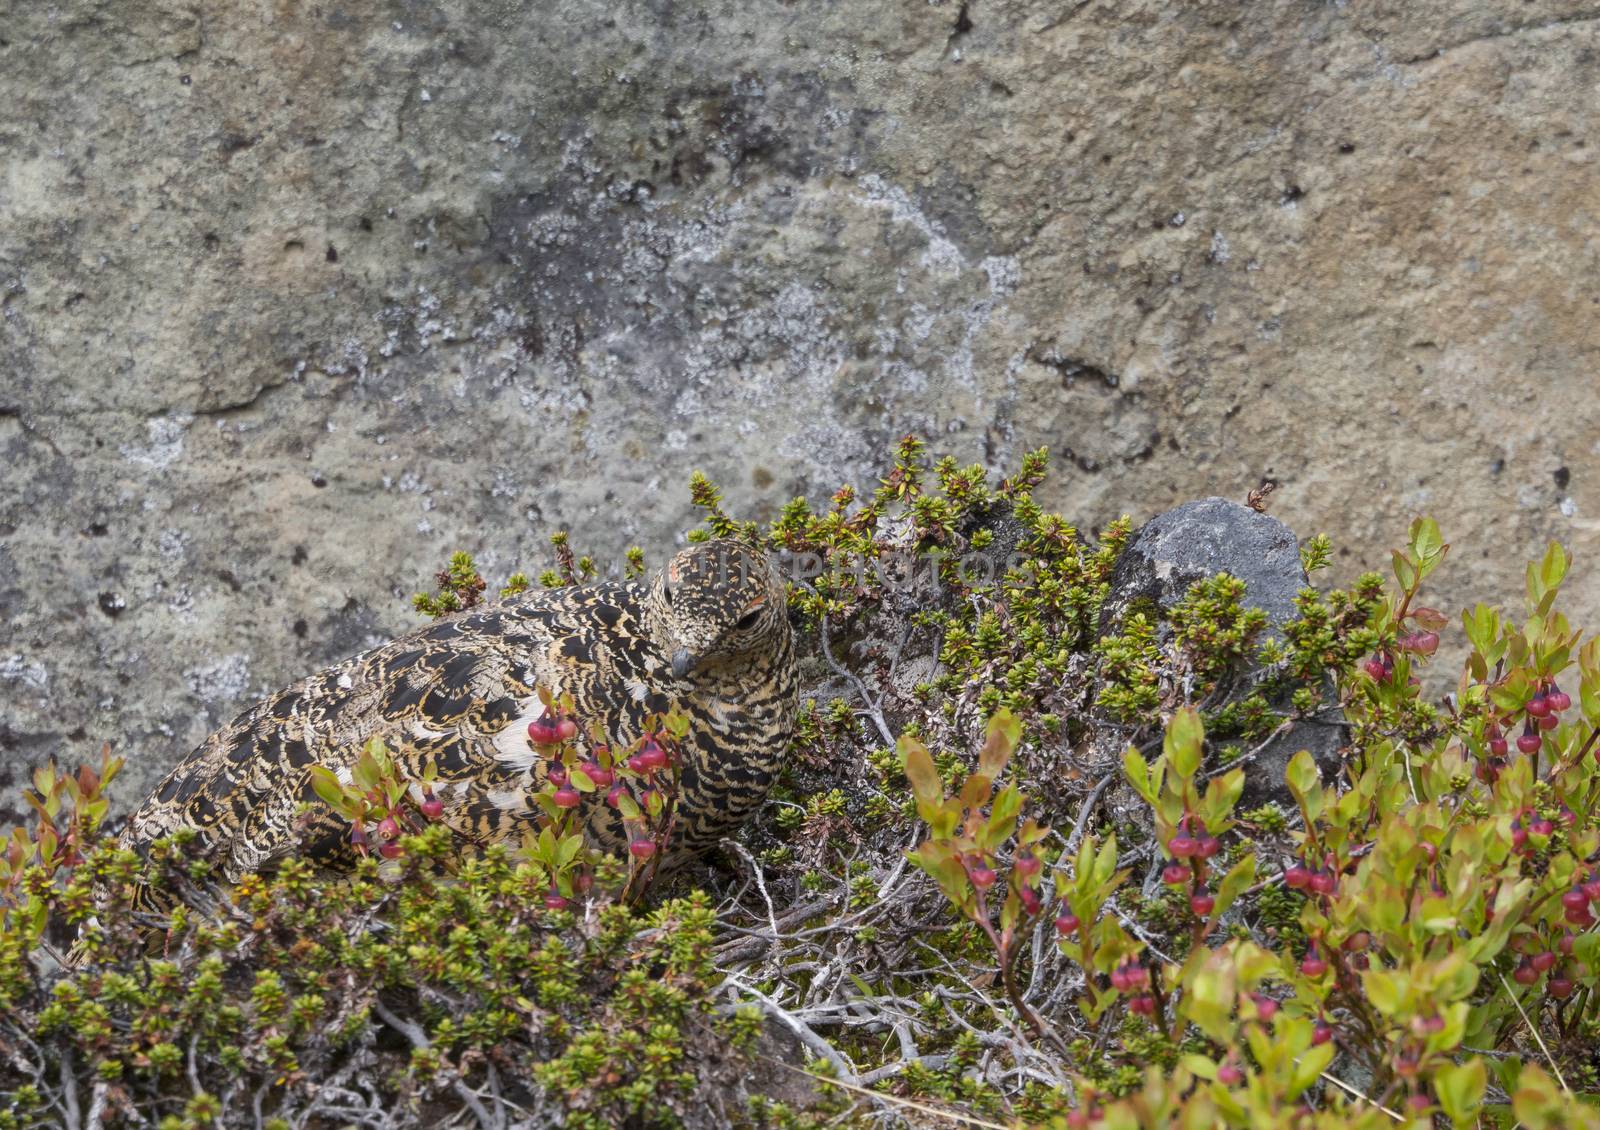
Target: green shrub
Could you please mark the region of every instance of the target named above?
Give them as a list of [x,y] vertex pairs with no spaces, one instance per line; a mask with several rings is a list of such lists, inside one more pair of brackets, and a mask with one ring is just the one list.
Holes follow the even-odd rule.
[[[141,859],[106,838],[104,784],[119,767],[34,774],[31,826],[10,831],[0,867],[0,1126],[486,1125],[799,1127],[888,1123],[1129,1127],[1599,1126],[1600,904],[1600,651],[1554,609],[1569,560],[1556,546],[1528,570],[1527,612],[1516,619],[1482,604],[1462,615],[1463,671],[1443,705],[1425,700],[1421,679],[1451,622],[1419,597],[1448,550],[1433,522],[1415,522],[1388,581],[1369,572],[1345,589],[1306,588],[1272,640],[1234,577],[1203,579],[1172,609],[1132,608],[1103,636],[1100,615],[1129,523],[1113,523],[1092,542],[1032,499],[1046,471],[1042,451],[998,485],[905,439],[872,492],[841,488],[823,510],[795,499],[766,530],[726,514],[716,486],[698,475],[690,487],[709,535],[752,538],[815,566],[791,590],[803,634],[804,707],[772,801],[718,860],[669,878],[650,867],[671,832],[671,786],[625,814],[654,849],[626,862],[594,854],[549,788],[542,833],[517,849],[475,853],[451,839],[377,746],[350,783],[320,779],[321,798],[362,831],[355,870],[332,877],[296,861],[226,888],[179,836]],[[1338,713],[1348,733],[1342,772],[1325,780],[1308,754],[1291,760],[1283,803],[1239,809],[1248,749],[1289,719]],[[489,586],[461,553],[416,606],[431,616],[472,607]],[[543,585],[579,584],[602,569],[557,536]],[[598,787],[562,737],[563,703],[550,702],[551,744],[572,790]],[[176,909],[160,916],[134,905],[139,881],[153,882]],[[1302,548],[1308,572],[1330,560],[1320,535]],[[639,576],[646,562],[632,550],[617,571]],[[627,780],[622,756],[593,771]],[[530,585],[519,573],[499,591],[512,599]]]

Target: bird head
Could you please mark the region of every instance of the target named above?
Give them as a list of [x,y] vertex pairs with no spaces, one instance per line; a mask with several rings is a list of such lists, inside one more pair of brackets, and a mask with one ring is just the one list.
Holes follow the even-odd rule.
[[652,631],[659,647],[668,658],[673,676],[682,680],[701,670],[747,661],[753,657],[777,651],[788,630],[785,585],[763,552],[729,538],[693,544],[673,557],[653,578],[648,599]]

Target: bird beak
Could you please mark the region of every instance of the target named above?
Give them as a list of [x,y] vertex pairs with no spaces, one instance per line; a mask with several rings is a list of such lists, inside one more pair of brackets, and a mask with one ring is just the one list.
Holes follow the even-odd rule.
[[679,648],[672,656],[672,672],[675,679],[683,679],[692,668],[694,663],[693,659],[687,650]]

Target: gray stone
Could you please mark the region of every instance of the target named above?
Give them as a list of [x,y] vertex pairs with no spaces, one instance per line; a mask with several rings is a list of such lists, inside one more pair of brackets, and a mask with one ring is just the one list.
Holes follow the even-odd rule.
[[[636,541],[659,561],[691,518],[683,483],[696,467],[718,479],[737,513],[769,517],[793,494],[871,480],[895,434],[917,429],[954,456],[1002,467],[1043,443],[1061,456],[1040,501],[1091,530],[1125,510],[1138,520],[1201,493],[1240,498],[1266,474],[1280,480],[1275,510],[1299,529],[1336,534],[1345,575],[1382,562],[1415,512],[1433,512],[1457,548],[1428,597],[1440,607],[1518,594],[1523,561],[1559,536],[1582,562],[1600,557],[1596,306],[1600,24],[1586,0],[1446,0],[1426,6],[1144,0],[1116,3],[802,1],[782,4],[347,0],[316,4],[60,0],[12,4],[0,29],[0,764],[93,757],[105,737],[130,757],[124,801],[253,696],[415,624],[407,599],[457,547],[475,551],[491,578],[546,563],[550,529],[607,558]],[[1600,589],[1575,578],[1568,614],[1593,621]]]
[[[1110,581],[1111,590],[1102,612],[1102,632],[1116,631],[1131,611],[1148,606],[1167,612],[1184,597],[1194,582],[1226,572],[1246,583],[1242,604],[1263,610],[1270,620],[1262,638],[1282,638],[1281,625],[1298,617],[1294,597],[1309,582],[1300,562],[1298,538],[1284,523],[1244,505],[1215,497],[1185,504],[1152,519],[1135,533],[1118,559]],[[1339,751],[1345,740],[1344,728],[1330,720],[1299,720],[1263,746],[1246,767],[1246,785],[1242,804],[1293,803],[1284,782],[1288,761],[1302,748],[1310,751],[1329,781],[1341,764]],[[1242,672],[1236,682],[1235,699],[1253,688],[1253,672]],[[1324,685],[1324,702],[1336,701],[1331,681]],[[1287,701],[1272,701],[1274,708],[1287,710]]]

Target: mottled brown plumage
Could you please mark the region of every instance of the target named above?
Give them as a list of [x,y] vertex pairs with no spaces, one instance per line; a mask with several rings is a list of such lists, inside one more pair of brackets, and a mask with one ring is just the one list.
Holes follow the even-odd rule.
[[[669,849],[676,860],[707,849],[761,804],[789,738],[796,696],[793,644],[783,584],[762,555],[732,541],[713,541],[684,549],[650,579],[539,592],[433,624],[320,672],[254,705],[192,752],[135,812],[121,838],[136,849],[185,827],[198,832],[195,852],[214,861],[230,882],[294,853],[337,864],[349,827],[318,799],[308,783],[312,764],[346,772],[370,738],[383,738],[408,776],[433,769],[446,823],[471,843],[520,842],[523,831],[537,826],[536,794],[544,766],[527,742],[526,726],[543,711],[536,690],[572,695],[581,729],[598,720],[615,749],[636,741],[649,714],[676,708],[689,717],[678,826]],[[625,842],[618,816],[591,793],[580,810],[593,841],[614,850]],[[309,803],[316,812],[308,821],[296,815]]]

